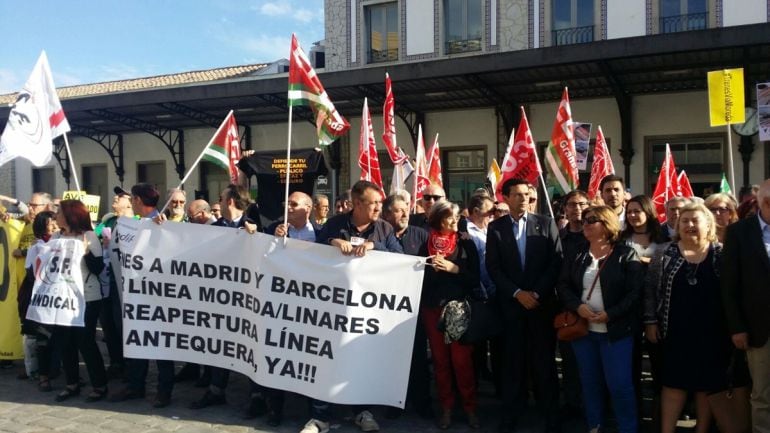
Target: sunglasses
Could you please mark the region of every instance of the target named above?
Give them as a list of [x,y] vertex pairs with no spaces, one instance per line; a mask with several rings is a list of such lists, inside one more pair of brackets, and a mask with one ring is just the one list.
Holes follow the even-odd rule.
[[443,198],[443,196],[441,195],[436,195],[424,194],[423,197],[424,200],[428,200],[437,201]]
[[712,213],[717,214],[727,213],[731,210],[727,207],[714,207],[709,209]]
[[589,216],[585,218],[584,217],[583,222],[586,224],[594,224],[598,222],[603,222],[601,219],[595,216]]

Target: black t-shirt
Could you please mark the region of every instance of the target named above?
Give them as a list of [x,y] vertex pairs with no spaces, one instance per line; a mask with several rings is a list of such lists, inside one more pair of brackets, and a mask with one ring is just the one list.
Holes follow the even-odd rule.
[[[283,216],[284,209],[282,205],[285,198],[285,184],[286,150],[279,151],[260,151],[240,160],[238,166],[248,177],[257,176],[257,191],[259,208],[262,225],[266,227]],[[321,151],[313,149],[292,150],[290,168],[291,172],[289,192],[300,191],[312,196],[316,178],[321,175],[326,175],[328,171]]]

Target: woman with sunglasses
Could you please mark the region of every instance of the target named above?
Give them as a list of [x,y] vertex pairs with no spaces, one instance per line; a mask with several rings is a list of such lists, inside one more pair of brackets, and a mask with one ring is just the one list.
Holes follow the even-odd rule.
[[[696,433],[705,433],[709,431],[712,413],[708,395],[728,390],[727,372],[732,350],[731,337],[727,329],[720,289],[719,270],[722,249],[717,240],[715,218],[704,204],[691,203],[685,206],[680,213],[673,241],[658,252],[653,259],[646,278],[644,310],[645,336],[653,343],[660,342],[662,353],[661,433],[674,433],[679,416],[686,402],[688,392],[694,392],[697,412]],[[724,421],[718,412],[714,412],[721,429]]]
[[724,234],[727,226],[739,220],[737,209],[738,207],[737,201],[730,195],[725,193],[718,193],[710,195],[706,198],[704,204],[710,210],[714,217],[716,225],[716,231],[719,242],[723,242],[724,238]]
[[597,432],[605,422],[605,387],[609,390],[620,433],[635,433],[639,430],[636,400],[632,376],[632,355],[638,320],[638,308],[643,278],[643,268],[634,249],[618,241],[620,232],[620,224],[616,214],[608,206],[592,206],[582,212],[583,232],[589,244],[583,245],[570,259],[565,260],[557,287],[558,294],[564,306],[588,321],[589,335],[570,342],[576,357],[582,388],[586,419],[591,432]]
[[642,195],[638,195],[631,198],[626,205],[626,227],[621,234],[621,239],[635,250],[643,263],[648,264],[655,252],[663,243],[661,226],[656,214],[653,203],[647,196]]

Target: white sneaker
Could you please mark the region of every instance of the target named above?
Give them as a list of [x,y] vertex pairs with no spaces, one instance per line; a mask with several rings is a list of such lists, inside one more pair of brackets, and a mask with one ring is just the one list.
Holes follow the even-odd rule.
[[329,423],[325,422],[316,419],[312,419],[308,421],[300,432],[301,433],[327,433],[330,427]]
[[371,413],[367,409],[358,414],[355,418],[355,424],[364,432],[379,431],[379,426]]

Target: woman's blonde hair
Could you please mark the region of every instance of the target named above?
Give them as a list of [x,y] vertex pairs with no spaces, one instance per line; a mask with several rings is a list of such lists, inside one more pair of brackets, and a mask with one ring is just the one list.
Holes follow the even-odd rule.
[[583,211],[583,220],[585,220],[585,216],[589,213],[593,213],[602,223],[608,235],[609,242],[614,243],[619,239],[621,228],[618,217],[610,207],[603,205],[592,206]]
[[738,205],[737,201],[732,195],[724,193],[717,193],[708,196],[704,202],[705,206],[710,209],[714,204],[718,202],[725,203],[727,206],[729,214],[729,223],[733,223],[738,221],[739,219],[737,211]]
[[680,229],[682,218],[686,213],[698,212],[702,213],[708,225],[708,228],[706,238],[711,243],[719,241],[716,232],[716,223],[713,215],[706,205],[699,203],[691,203],[683,207],[680,213],[675,233],[672,238],[673,242],[678,242],[681,238],[680,233]]

